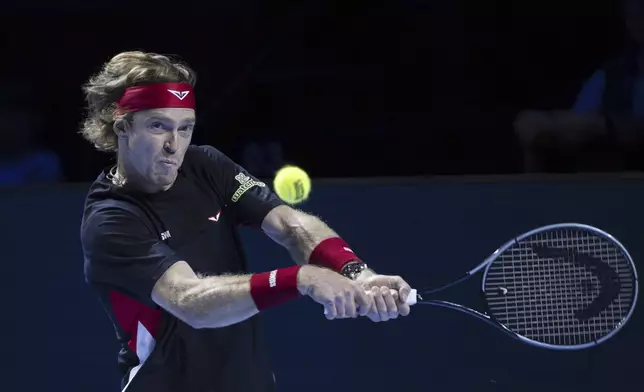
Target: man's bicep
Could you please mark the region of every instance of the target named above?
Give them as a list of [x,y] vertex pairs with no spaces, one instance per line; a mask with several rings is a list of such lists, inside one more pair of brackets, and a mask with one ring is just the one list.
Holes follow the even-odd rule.
[[82,238],[83,248],[85,255],[86,277],[89,282],[108,286],[128,294],[145,303],[152,305],[151,295],[154,286],[167,269],[180,260],[179,256],[170,248],[149,232],[143,223],[128,215],[118,212],[103,214],[97,217],[92,217],[83,228]]
[[190,292],[190,288],[200,279],[186,261],[178,261],[169,267],[159,278],[154,285],[151,296],[152,300],[158,305],[170,312],[176,315],[181,309],[181,301],[185,294]]

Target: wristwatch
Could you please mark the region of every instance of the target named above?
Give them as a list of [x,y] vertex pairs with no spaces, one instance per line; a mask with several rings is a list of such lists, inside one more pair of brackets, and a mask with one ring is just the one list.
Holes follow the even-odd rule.
[[359,274],[367,268],[367,264],[363,262],[358,260],[354,261],[348,263],[341,269],[340,274],[350,279],[355,280]]

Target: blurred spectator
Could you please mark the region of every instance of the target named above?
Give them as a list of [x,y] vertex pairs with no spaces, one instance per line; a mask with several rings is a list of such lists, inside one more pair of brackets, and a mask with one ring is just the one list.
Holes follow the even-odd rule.
[[528,111],[520,114],[515,123],[515,129],[524,149],[525,171],[607,171],[644,170],[644,0],[622,0],[622,13],[631,42],[623,55],[608,62],[593,74],[582,88],[572,109],[567,111]]
[[21,80],[12,79],[11,81],[2,81],[3,88],[0,92],[0,137],[2,141],[0,145],[0,187],[10,187],[31,184],[56,182],[61,180],[61,166],[57,155],[48,149],[39,147],[37,143],[37,134],[42,125],[42,117],[30,100],[32,95],[29,84]]

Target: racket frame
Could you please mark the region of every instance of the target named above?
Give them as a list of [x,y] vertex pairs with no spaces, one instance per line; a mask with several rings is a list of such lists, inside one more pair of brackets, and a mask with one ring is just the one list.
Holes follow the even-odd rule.
[[[481,263],[461,278],[451,283],[432,290],[421,292],[426,296],[433,293],[439,292],[467,280],[484,269],[481,285],[480,292],[485,297],[485,283],[488,272],[493,262],[507,249],[517,244],[524,239],[544,231],[560,229],[579,229],[589,231],[614,243],[623,253],[631,266],[634,281],[633,302],[628,312],[614,329],[609,333],[597,340],[579,345],[555,345],[536,341],[521,335],[511,330],[499,322],[491,315],[448,301],[423,299],[419,294],[417,304],[437,306],[463,312],[486,322],[512,337],[517,339],[529,345],[552,350],[568,351],[585,349],[596,346],[610,339],[621,330],[631,317],[635,309],[638,297],[638,277],[634,262],[626,248],[616,238],[602,230],[589,225],[578,223],[557,223],[536,228],[516,237],[502,245]],[[487,301],[483,301],[488,312]]]

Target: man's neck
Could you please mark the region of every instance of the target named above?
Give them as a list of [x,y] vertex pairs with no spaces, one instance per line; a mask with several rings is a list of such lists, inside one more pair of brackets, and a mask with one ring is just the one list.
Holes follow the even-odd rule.
[[114,183],[118,186],[136,191],[147,193],[151,193],[151,191],[144,186],[142,181],[139,180],[135,170],[129,169],[125,161],[122,157],[118,157],[114,177]]
[[117,180],[115,182],[118,186],[139,192],[151,194],[152,193],[156,193],[168,190],[171,186],[165,187],[151,186],[137,174],[138,173],[127,165],[123,159],[118,159],[115,171],[116,172],[114,176]]

